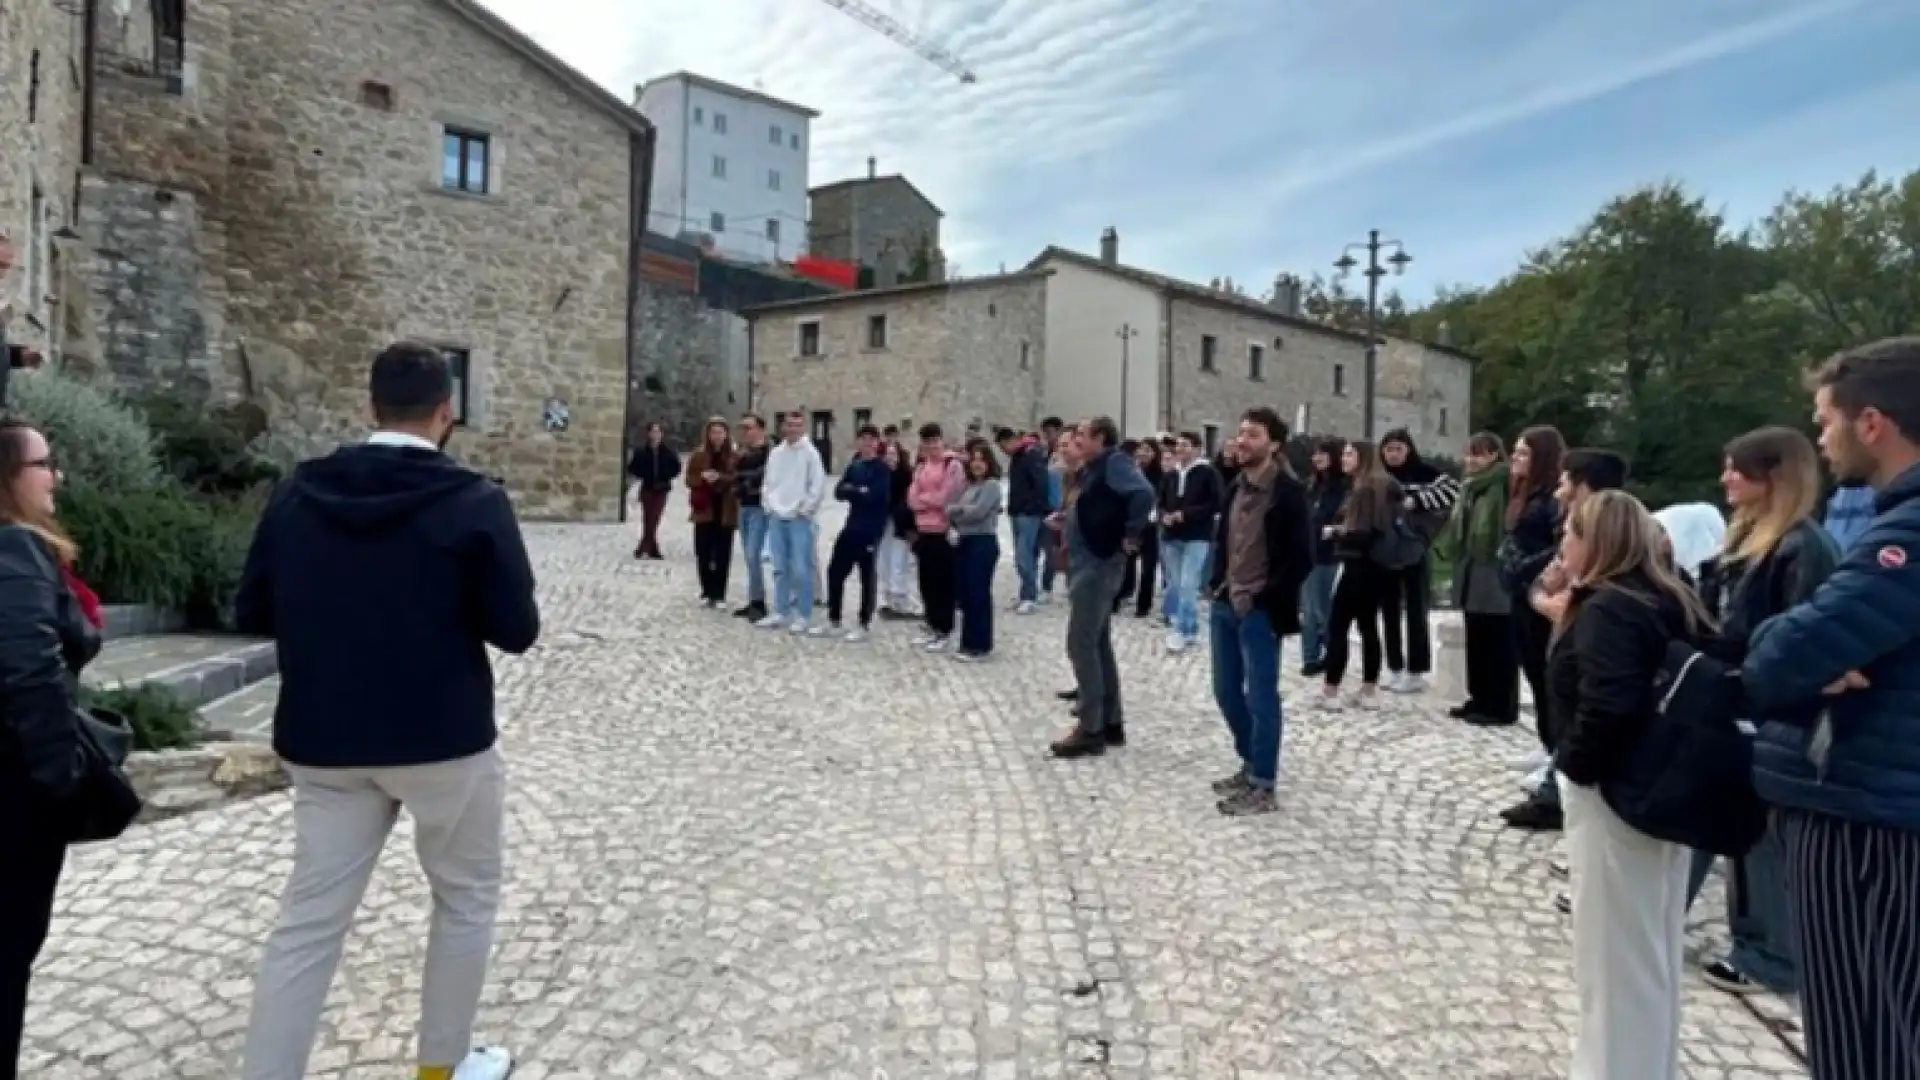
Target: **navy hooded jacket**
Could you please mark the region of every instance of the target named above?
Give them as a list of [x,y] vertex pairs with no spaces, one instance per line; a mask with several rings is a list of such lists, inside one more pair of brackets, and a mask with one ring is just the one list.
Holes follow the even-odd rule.
[[876,546],[883,537],[888,522],[894,482],[894,475],[880,458],[857,459],[850,463],[835,488],[834,497],[849,504],[848,516],[843,527],[844,535]]
[[487,645],[518,654],[534,645],[539,629],[533,573],[506,491],[478,473],[427,447],[365,444],[302,463],[275,493],[253,538],[235,605],[239,630],[271,638],[277,643],[282,685],[275,716],[274,747],[292,764],[326,768],[409,766],[454,760],[486,751],[497,741],[493,679]]

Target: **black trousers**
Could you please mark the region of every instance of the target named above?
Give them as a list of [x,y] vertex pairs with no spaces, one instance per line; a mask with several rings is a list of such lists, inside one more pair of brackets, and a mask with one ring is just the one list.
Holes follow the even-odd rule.
[[858,624],[863,628],[870,627],[874,613],[876,598],[876,557],[879,540],[854,537],[843,531],[836,538],[827,569],[828,617],[833,624],[840,624],[842,617],[845,581],[851,571],[858,568],[861,594]]
[[954,548],[945,535],[931,536],[922,533],[913,546],[918,565],[918,577],[926,624],[932,632],[944,636],[953,634],[956,620],[956,566]]
[[1382,665],[1380,622],[1383,603],[1397,583],[1394,573],[1364,559],[1344,562],[1334,593],[1327,632],[1324,679],[1328,686],[1340,686],[1350,655],[1349,634],[1357,627],[1362,643],[1362,682],[1367,685],[1378,684]]
[[1511,615],[1469,613],[1464,616],[1467,707],[1472,712],[1508,722],[1517,720],[1519,666]]
[[[1424,556],[1416,565],[1391,573],[1394,579],[1392,585],[1383,591],[1381,604],[1387,668],[1393,671],[1405,671],[1417,675],[1430,674],[1432,667],[1431,637],[1428,618],[1431,605],[1431,557]],[[1405,629],[1404,648],[1402,634],[1403,620]]]
[[1136,615],[1143,618],[1151,613],[1158,576],[1160,542],[1158,528],[1150,526],[1142,536],[1139,550],[1128,557],[1121,589],[1114,603],[1114,610],[1117,614],[1131,598],[1134,602]]
[[44,824],[46,814],[28,803],[38,801],[18,788],[25,782],[16,774],[0,775],[0,788],[14,786],[14,792],[0,791],[0,884],[0,1080],[16,1080],[32,967],[46,939],[67,845]]
[[1920,1073],[1920,938],[1914,934],[1915,911],[1920,911],[1920,833],[1794,810],[1779,810],[1773,822],[1784,848],[1791,923],[1802,967],[1802,1001],[1809,1061],[1814,1080],[1914,1080]]
[[1547,651],[1552,632],[1552,624],[1533,610],[1523,595],[1514,599],[1515,610],[1510,617],[1519,664],[1531,692],[1535,711],[1537,731],[1543,747],[1550,754],[1554,752],[1557,742],[1553,721],[1548,713],[1546,679],[1545,675]]
[[695,523],[694,528],[694,546],[702,600],[725,601],[732,556],[734,529],[719,523]]

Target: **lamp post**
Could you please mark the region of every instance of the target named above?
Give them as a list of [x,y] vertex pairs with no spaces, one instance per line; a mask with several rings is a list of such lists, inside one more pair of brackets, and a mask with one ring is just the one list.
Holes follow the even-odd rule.
[[[1371,441],[1375,436],[1375,390],[1377,377],[1378,289],[1380,279],[1390,272],[1397,276],[1403,273],[1412,259],[1400,240],[1381,240],[1379,229],[1371,229],[1366,242],[1348,244],[1339,259],[1333,264],[1343,280],[1359,265],[1353,252],[1363,249],[1367,252],[1367,266],[1363,272],[1368,280],[1366,308],[1366,338],[1363,380],[1363,437]],[[1384,250],[1393,251],[1386,261],[1391,270],[1381,265],[1380,253]]]
[[1120,411],[1118,423],[1122,439],[1128,437],[1128,399],[1130,383],[1130,340],[1138,335],[1138,330],[1129,324],[1123,324],[1115,333],[1120,340],[1122,349],[1121,354],[1122,377]]

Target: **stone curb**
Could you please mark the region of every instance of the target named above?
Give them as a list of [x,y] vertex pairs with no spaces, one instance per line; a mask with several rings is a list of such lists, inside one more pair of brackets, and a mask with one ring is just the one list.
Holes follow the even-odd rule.
[[139,822],[149,823],[226,805],[286,789],[290,781],[280,760],[267,746],[244,742],[217,742],[186,749],[133,753],[126,762],[126,773],[145,803]]
[[133,636],[179,632],[185,628],[186,620],[181,612],[146,604],[103,604],[103,640],[114,640]]
[[273,643],[236,639],[236,647],[231,651],[154,673],[138,681],[138,685],[155,685],[167,688],[189,706],[197,709],[278,673],[277,651]]

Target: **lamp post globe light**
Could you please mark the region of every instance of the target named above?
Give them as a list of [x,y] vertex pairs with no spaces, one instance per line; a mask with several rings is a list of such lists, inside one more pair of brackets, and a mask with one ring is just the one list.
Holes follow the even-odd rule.
[[[1378,329],[1378,296],[1380,279],[1388,274],[1402,275],[1412,260],[1403,243],[1396,239],[1382,240],[1379,229],[1369,230],[1367,242],[1348,244],[1341,255],[1333,264],[1339,279],[1345,280],[1360,264],[1353,253],[1363,250],[1367,253],[1366,268],[1362,271],[1368,282],[1366,304],[1366,339],[1363,375],[1363,437],[1371,441],[1375,436]],[[1383,267],[1381,256],[1383,251],[1390,252]]]

